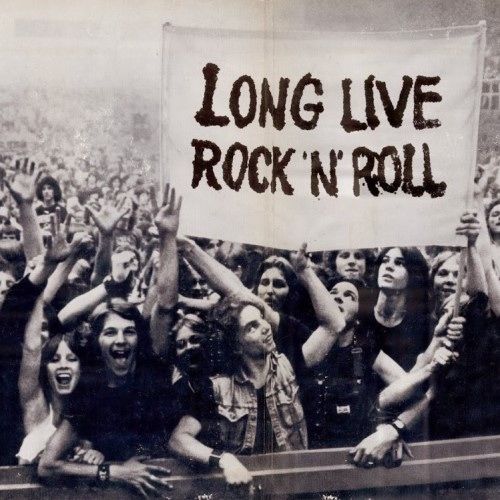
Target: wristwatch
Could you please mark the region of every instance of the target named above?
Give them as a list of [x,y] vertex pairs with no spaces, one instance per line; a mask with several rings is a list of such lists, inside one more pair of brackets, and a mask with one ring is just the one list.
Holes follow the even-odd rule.
[[390,423],[390,424],[398,433],[401,438],[405,439],[408,435],[408,430],[406,426],[400,419],[397,418],[391,422]]
[[220,461],[222,457],[223,453],[222,451],[213,449],[209,457],[208,464],[212,467],[217,467],[220,465]]

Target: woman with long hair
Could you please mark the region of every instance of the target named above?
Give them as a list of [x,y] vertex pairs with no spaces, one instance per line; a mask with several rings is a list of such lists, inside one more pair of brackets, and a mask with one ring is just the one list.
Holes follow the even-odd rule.
[[411,369],[414,365],[418,355],[426,349],[430,341],[429,330],[428,277],[428,267],[425,259],[419,250],[415,248],[403,248],[393,247],[383,249],[378,256],[376,267],[376,272],[378,292],[372,315],[368,319],[367,327],[373,329],[379,338],[382,350],[394,360],[405,370]]

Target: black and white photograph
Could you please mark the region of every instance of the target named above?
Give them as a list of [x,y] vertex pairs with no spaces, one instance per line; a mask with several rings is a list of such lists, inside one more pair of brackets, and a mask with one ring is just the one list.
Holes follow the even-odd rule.
[[500,494],[500,1],[491,0],[43,0],[0,1],[0,499],[124,499],[147,498],[207,500],[244,499],[494,499]]

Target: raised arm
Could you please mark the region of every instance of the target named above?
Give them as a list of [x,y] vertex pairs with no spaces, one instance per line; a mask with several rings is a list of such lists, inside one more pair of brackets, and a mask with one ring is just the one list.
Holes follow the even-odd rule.
[[41,254],[44,251],[41,232],[33,206],[33,201],[35,196],[36,184],[42,173],[35,168],[35,162],[30,162],[27,157],[21,167],[19,159],[15,164],[16,173],[12,183],[4,180],[5,185],[8,189],[12,197],[18,205],[20,217],[19,221],[23,230],[23,245],[25,254],[28,261]]
[[165,355],[169,343],[168,337],[174,318],[174,309],[178,301],[178,256],[176,239],[179,225],[179,216],[182,203],[182,197],[176,202],[175,188],[170,191],[170,187],[167,183],[162,206],[159,210],[155,219],[155,223],[158,230],[160,242],[159,269],[156,287],[158,296],[157,302],[153,308],[151,320],[151,336],[154,351],[160,355]]
[[292,264],[299,279],[309,293],[319,326],[310,336],[304,344],[302,348],[306,366],[311,367],[320,363],[326,356],[337,340],[340,332],[345,328],[346,324],[345,320],[333,296],[331,295],[317,276],[310,265],[306,253],[307,247],[304,243],[297,253],[292,259]]
[[42,345],[41,328],[43,317],[43,297],[39,296],[26,326],[23,346],[23,350],[18,383],[21,407],[23,412],[23,422],[26,435],[33,430],[49,413],[48,404],[42,390],[39,377],[40,373]]
[[183,255],[196,270],[205,277],[211,288],[222,296],[231,296],[238,300],[254,302],[260,308],[264,311],[264,315],[267,321],[271,324],[273,331],[277,331],[279,324],[279,314],[245,287],[238,277],[229,269],[210,256],[205,252],[192,240],[185,238],[181,238],[177,241],[180,243],[179,247]]
[[[70,245],[70,253],[66,259],[58,264],[55,270],[50,277],[45,288],[43,296],[45,303],[50,304],[61,287],[66,281],[75,264],[79,258],[80,254],[86,247],[92,243],[92,237],[86,233],[76,233]],[[68,228],[71,217],[69,213],[66,218],[65,224]]]
[[90,205],[86,205],[85,209],[88,213],[95,223],[99,231],[99,238],[95,261],[95,264],[91,279],[91,283],[94,285],[101,282],[105,276],[109,274],[111,270],[111,260],[113,245],[113,234],[116,227],[119,222],[130,210],[125,204],[126,199],[124,197],[121,202],[115,206],[109,204],[102,207],[99,212]]
[[465,212],[461,217],[459,225],[456,230],[456,234],[466,236],[467,240],[467,294],[472,295],[481,292],[488,294],[488,286],[480,256],[476,244],[477,240],[480,233],[481,225],[476,212]]
[[403,404],[415,398],[436,371],[442,367],[454,361],[458,358],[458,353],[452,350],[454,347],[451,341],[445,339],[446,345],[437,349],[431,362],[420,369],[406,373],[382,390],[378,397],[378,407],[383,410]]

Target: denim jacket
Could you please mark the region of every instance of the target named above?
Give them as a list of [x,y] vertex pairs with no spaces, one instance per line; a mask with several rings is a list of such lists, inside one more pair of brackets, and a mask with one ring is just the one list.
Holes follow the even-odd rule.
[[[221,444],[225,451],[240,454],[252,454],[254,449],[257,427],[257,392],[253,384],[240,372],[230,377],[226,376],[217,376],[211,377],[218,417],[217,425]],[[265,385],[265,398],[276,442],[278,446],[277,451],[299,450],[307,448],[308,442],[306,424],[303,410],[299,395],[299,389],[293,369],[286,356],[275,351],[271,355],[271,367]]]

